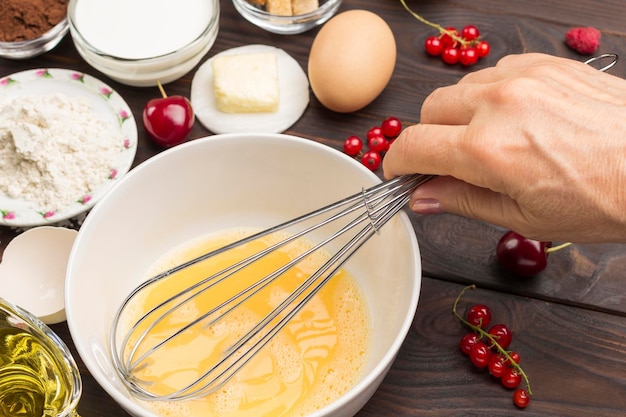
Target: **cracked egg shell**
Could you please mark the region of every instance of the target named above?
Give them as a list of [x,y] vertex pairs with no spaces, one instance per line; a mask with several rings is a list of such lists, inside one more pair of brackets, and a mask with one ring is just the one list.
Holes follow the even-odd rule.
[[2,290],[2,297],[26,310],[47,324],[56,324],[65,320],[65,275],[70,252],[77,233],[76,230],[60,227],[43,226],[30,229],[15,237],[6,247],[0,265],[0,286]]

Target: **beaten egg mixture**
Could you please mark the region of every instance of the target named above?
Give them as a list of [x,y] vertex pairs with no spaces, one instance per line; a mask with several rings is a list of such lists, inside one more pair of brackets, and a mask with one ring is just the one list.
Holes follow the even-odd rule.
[[[267,346],[231,380],[217,391],[195,400],[146,402],[156,413],[163,416],[209,416],[218,417],[299,416],[306,415],[333,401],[353,386],[361,375],[366,362],[371,328],[369,311],[364,295],[354,278],[343,269],[326,284]],[[195,325],[151,355],[148,365],[135,370],[134,376],[153,384],[150,389],[159,392],[171,392],[194,380],[216,360],[222,351],[266,315],[327,259],[328,254],[317,251],[290,270],[224,319],[214,324]],[[232,294],[283,265],[312,243],[304,240],[297,240],[265,257],[254,265],[253,272],[239,273],[202,295],[150,330],[146,341],[147,345],[155,344],[183,324],[191,321]],[[135,300],[131,310],[131,323],[170,295],[215,272],[271,245],[280,237],[270,236],[197,264],[157,284],[142,298]],[[225,232],[195,241],[167,255],[157,263],[154,272],[161,271],[249,234],[249,229]]]

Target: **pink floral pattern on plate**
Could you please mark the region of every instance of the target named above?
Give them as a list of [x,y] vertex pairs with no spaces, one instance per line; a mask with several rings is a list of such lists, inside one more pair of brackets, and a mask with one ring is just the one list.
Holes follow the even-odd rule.
[[65,69],[44,68],[20,72],[0,79],[0,97],[11,95],[42,94],[46,91],[70,92],[87,97],[92,100],[103,100],[105,104],[103,112],[105,117],[113,117],[119,121],[119,126],[124,140],[122,150],[116,163],[112,166],[109,174],[98,188],[79,198],[71,205],[60,210],[43,210],[39,208],[31,207],[27,201],[11,199],[0,193],[0,225],[17,226],[33,226],[51,223],[71,218],[92,208],[103,194],[131,168],[136,153],[137,143],[137,126],[131,110],[123,98],[110,87],[94,77],[80,72]]

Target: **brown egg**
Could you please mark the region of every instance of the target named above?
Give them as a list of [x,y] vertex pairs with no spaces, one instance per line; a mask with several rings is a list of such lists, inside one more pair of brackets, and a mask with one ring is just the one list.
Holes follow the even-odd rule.
[[396,44],[394,36],[388,24],[380,16],[365,10],[351,10],[336,15],[323,26],[316,36],[311,47],[308,65],[308,75],[310,84],[314,94],[323,105],[331,110],[344,113],[356,111],[368,105],[384,90],[392,75],[396,60]]

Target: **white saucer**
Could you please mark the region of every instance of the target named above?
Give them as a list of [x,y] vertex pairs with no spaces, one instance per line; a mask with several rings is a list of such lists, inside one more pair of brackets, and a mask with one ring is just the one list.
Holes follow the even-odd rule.
[[[296,60],[283,50],[272,46],[254,44],[230,49],[215,55],[205,62],[196,72],[192,81],[191,92],[191,101],[196,117],[207,129],[216,134],[248,132],[259,133],[282,133],[294,124],[302,115],[308,105],[310,96],[308,78]],[[247,54],[254,53],[275,53],[278,61],[278,74],[280,95],[278,111],[263,113],[225,113],[218,110],[214,95],[212,61],[220,55]]]

